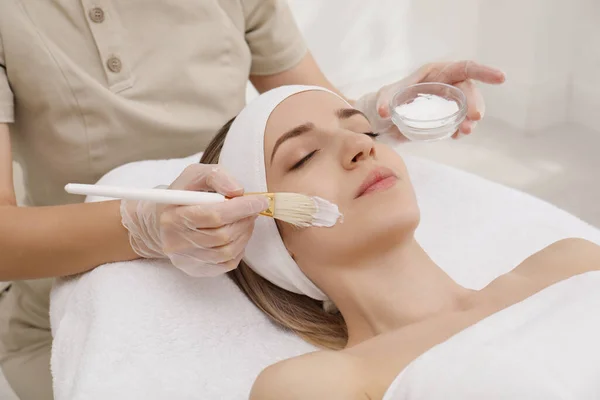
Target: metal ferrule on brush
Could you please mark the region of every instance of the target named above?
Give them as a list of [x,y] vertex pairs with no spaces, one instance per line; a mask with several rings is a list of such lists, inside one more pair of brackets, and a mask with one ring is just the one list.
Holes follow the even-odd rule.
[[260,193],[260,195],[267,197],[269,205],[267,209],[264,211],[259,214],[265,216],[270,217],[274,217],[275,207],[275,194],[273,193]]

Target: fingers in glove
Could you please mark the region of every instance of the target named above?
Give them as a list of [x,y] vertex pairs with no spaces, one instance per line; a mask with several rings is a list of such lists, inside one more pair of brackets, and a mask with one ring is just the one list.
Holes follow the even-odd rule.
[[181,252],[187,249],[200,248],[204,249],[217,248],[231,243],[237,240],[248,231],[252,233],[256,217],[249,217],[234,223],[219,228],[199,229],[191,229],[187,227],[183,227],[179,230],[170,232],[164,230],[162,239],[164,244],[165,251],[169,253]]
[[441,82],[450,84],[454,84],[469,79],[475,80],[490,84],[499,84],[505,82],[505,75],[501,70],[488,66],[480,64],[470,60],[465,60],[449,63],[437,63],[430,66],[430,72],[425,79],[425,81],[434,82]]
[[467,80],[457,83],[455,86],[461,90],[465,95],[467,100],[467,118],[472,121],[476,121],[480,120],[483,116],[485,112],[485,103],[483,97],[481,93],[475,84],[472,80]]
[[184,224],[191,229],[218,228],[228,225],[248,217],[257,215],[268,208],[268,202],[267,198],[261,195],[252,195],[239,197],[216,204],[206,204],[194,206],[184,206],[175,208],[164,213],[165,223]]
[[213,165],[211,171],[206,178],[206,184],[208,189],[224,195],[228,197],[234,197],[241,196],[244,191],[242,186],[230,175],[219,166]]
[[473,132],[477,124],[477,122],[466,119],[461,124],[459,128],[460,133],[467,134],[469,134]]
[[243,187],[232,177],[218,165],[210,164],[194,164],[187,167],[173,183],[169,188],[182,190],[205,191],[212,191],[223,194],[228,197],[236,197],[243,194]]
[[252,230],[245,232],[236,240],[226,245],[219,247],[209,249],[208,248],[204,254],[205,260],[212,263],[216,263],[220,264],[229,262],[236,259],[239,255],[243,253],[248,242],[252,234]]
[[169,258],[171,259],[175,266],[179,267],[174,260],[178,257],[185,257],[200,260],[206,264],[221,264],[229,262],[236,259],[244,250],[251,236],[252,232],[251,230],[245,232],[236,240],[223,246],[212,248],[190,247],[180,251],[166,252]]

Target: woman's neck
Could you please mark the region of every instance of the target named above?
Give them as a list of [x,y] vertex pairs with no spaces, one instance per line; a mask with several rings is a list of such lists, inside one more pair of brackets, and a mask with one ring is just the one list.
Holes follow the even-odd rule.
[[469,297],[473,292],[457,284],[440,268],[434,263],[415,240],[411,240],[402,246],[396,246],[391,251],[374,255],[356,262],[355,265],[335,269],[342,272],[321,283],[346,320],[349,332],[349,347],[372,337],[428,318],[441,313],[459,310],[466,308]]

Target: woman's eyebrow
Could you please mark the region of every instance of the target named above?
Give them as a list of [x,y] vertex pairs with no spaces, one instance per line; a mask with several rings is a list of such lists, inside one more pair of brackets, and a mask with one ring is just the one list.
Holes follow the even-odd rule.
[[301,135],[314,129],[314,124],[309,122],[298,126],[288,131],[279,138],[275,143],[271,157],[270,163],[272,164],[275,154],[278,148],[286,141],[290,139]]
[[355,115],[362,115],[368,122],[368,119],[364,113],[357,109],[353,108],[343,108],[336,111],[336,116],[340,119],[347,119]]

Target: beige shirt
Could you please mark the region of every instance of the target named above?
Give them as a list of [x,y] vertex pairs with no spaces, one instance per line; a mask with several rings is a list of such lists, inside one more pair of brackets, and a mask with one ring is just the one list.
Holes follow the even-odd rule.
[[148,0],[3,0],[0,4],[0,122],[12,122],[11,135],[23,167],[29,203],[35,205],[47,205],[81,201],[82,197],[66,195],[62,187],[69,182],[93,183],[108,171],[120,165],[137,160],[184,157],[202,150],[224,122],[238,113],[245,103],[245,90],[249,74],[266,75],[283,71],[297,64],[306,53],[306,46],[284,0],[184,0],[170,1]]

